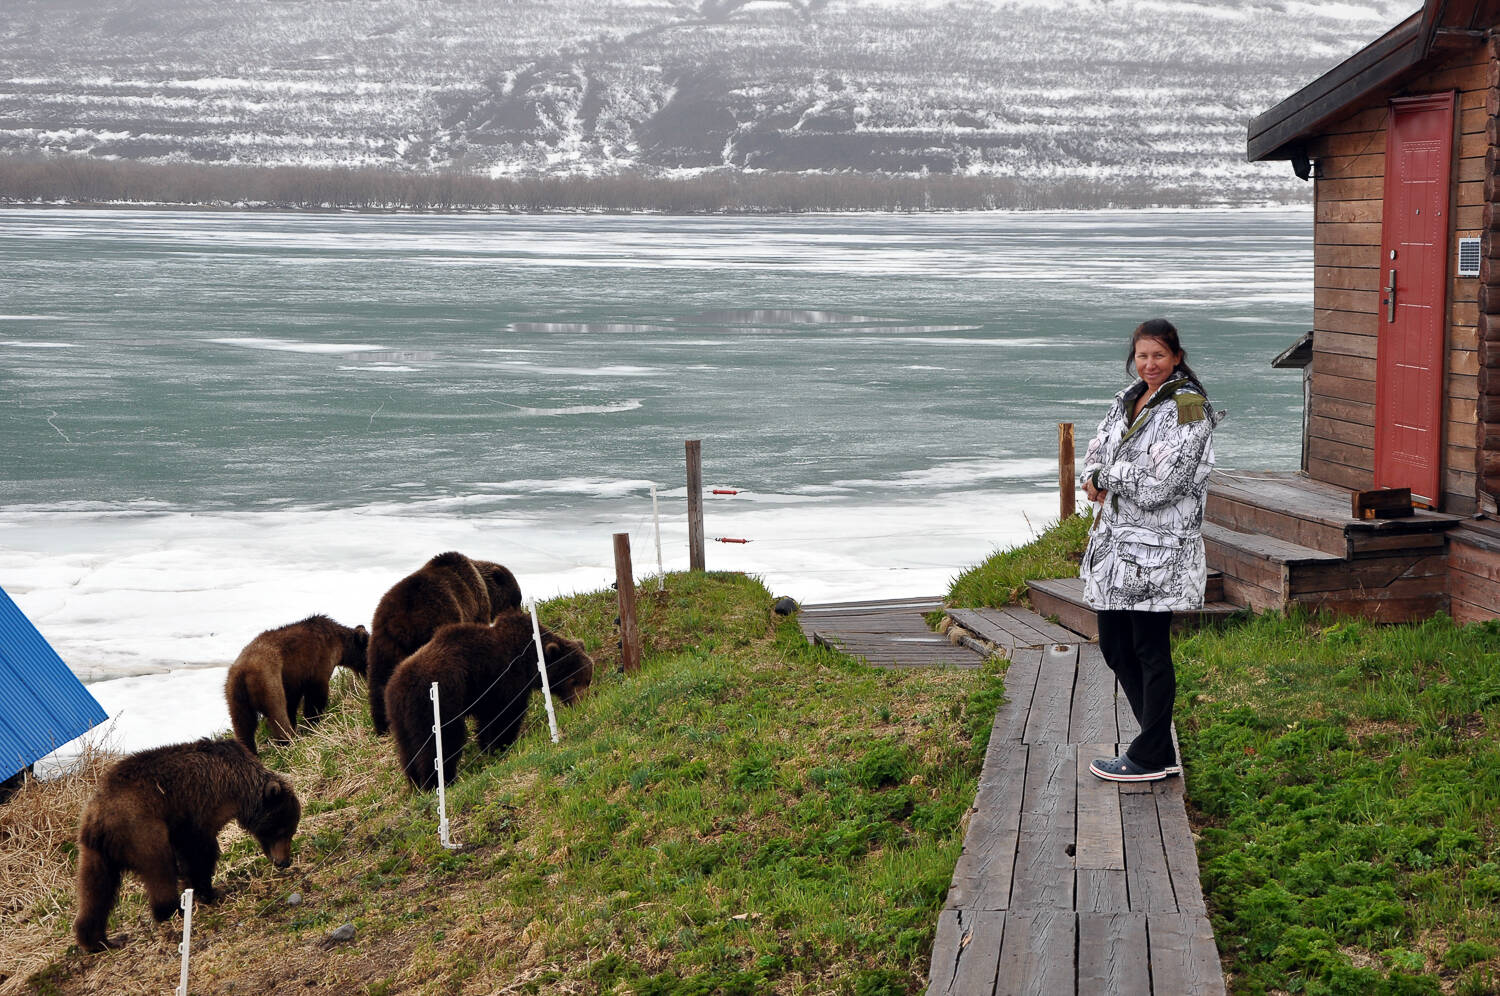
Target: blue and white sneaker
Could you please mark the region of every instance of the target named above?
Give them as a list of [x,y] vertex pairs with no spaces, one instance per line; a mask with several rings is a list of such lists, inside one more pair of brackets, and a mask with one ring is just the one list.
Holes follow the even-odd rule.
[[1141,782],[1161,780],[1173,774],[1180,774],[1181,768],[1177,766],[1150,769],[1141,767],[1129,758],[1127,753],[1112,759],[1099,758],[1091,762],[1090,771],[1096,776],[1105,780],[1120,782]]

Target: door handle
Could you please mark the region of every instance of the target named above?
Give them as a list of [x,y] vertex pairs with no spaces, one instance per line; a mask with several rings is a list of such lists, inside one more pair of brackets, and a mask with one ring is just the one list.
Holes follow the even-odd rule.
[[1389,268],[1389,285],[1384,289],[1387,296],[1383,302],[1387,308],[1387,317],[1388,323],[1394,323],[1396,315],[1396,268]]

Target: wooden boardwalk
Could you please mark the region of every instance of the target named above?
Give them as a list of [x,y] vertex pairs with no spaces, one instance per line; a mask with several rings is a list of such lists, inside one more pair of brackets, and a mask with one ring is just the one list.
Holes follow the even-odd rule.
[[1184,803],[1183,778],[1127,786],[1096,779],[1087,768],[1092,758],[1116,755],[1139,730],[1096,645],[1073,643],[1015,650],[1006,680],[1007,701],[997,713],[970,823],[934,944],[928,995],[1127,996],[1195,996],[1226,993],[1225,984],[1204,902]]
[[941,597],[914,598],[811,605],[803,606],[798,614],[799,623],[809,641],[838,649],[866,660],[874,666],[889,667],[932,665],[978,666],[982,659],[975,651],[953,644],[945,637],[932,631],[925,622],[925,614],[944,607]]
[[[1087,770],[1091,759],[1118,755],[1139,729],[1096,645],[1024,609],[950,610],[956,622],[1010,654],[1005,703],[997,712],[964,844],[936,931],[928,996],[1219,996],[1227,991],[1202,894],[1181,776],[1154,783],[1123,785],[1098,780]],[[943,606],[937,597],[805,606],[798,617],[809,640],[835,646],[877,665],[979,664],[980,655],[929,631],[922,616]]]

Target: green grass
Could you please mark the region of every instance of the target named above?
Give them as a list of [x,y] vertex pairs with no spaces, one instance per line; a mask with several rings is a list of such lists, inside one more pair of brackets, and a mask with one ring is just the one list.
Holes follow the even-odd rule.
[[[1500,995],[1500,735],[1500,623],[1457,627],[1444,616],[1418,625],[1382,626],[1324,617],[1268,615],[1177,640],[1174,652],[1179,679],[1177,716],[1203,885],[1233,993],[1368,996],[1419,994]],[[997,553],[956,579],[948,601],[955,606],[1001,605],[1019,601],[1028,578],[1073,576],[1088,526],[1081,518],[1055,524],[1026,546]]]
[[1495,809],[1500,796],[1500,627],[1493,623],[1458,627],[1444,616],[1419,625],[1381,626],[1321,617],[1268,615],[1219,632],[1202,632],[1179,642],[1175,652],[1179,677],[1178,725],[1198,831],[1201,872],[1218,939],[1237,992],[1335,994],[1500,993],[1500,846]]
[[[638,594],[646,663],[636,674],[620,673],[613,591],[554,600],[540,610],[546,624],[581,639],[597,660],[596,684],[580,703],[557,711],[563,742],[552,744],[539,700],[518,743],[502,756],[467,753],[447,800],[457,852],[438,844],[435,794],[412,792],[398,772],[388,743],[370,733],[361,682],[342,677],[323,727],[262,753],[269,766],[290,773],[306,805],[291,871],[276,875],[250,839],[227,837],[218,876],[227,900],[195,921],[194,984],[206,991],[267,991],[322,984],[350,992],[471,992],[641,994],[817,993],[874,996],[922,992],[939,911],[959,852],[1002,682],[1003,667],[882,671],[806,642],[795,622],[772,616],[770,594],[753,578],[700,574],[670,576],[665,594],[649,579]],[[67,953],[66,921],[56,926],[59,961],[36,979],[66,979],[70,990],[167,991],[175,984],[175,962],[158,952],[138,888],[131,878],[113,926],[138,938],[120,952],[97,957]],[[355,926],[355,940],[330,946],[327,934],[345,922]]]
[[1078,572],[1078,558],[1085,546],[1092,521],[1092,512],[1086,509],[1083,513],[1051,524],[1033,541],[1011,549],[996,551],[981,563],[959,574],[952,582],[947,601],[950,606],[963,608],[994,607],[1023,603],[1027,580],[1043,578],[1076,577]]

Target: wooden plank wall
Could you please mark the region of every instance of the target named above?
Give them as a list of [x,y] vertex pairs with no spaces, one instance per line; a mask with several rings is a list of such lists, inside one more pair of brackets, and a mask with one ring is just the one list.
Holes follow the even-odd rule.
[[[1478,43],[1454,52],[1438,70],[1416,78],[1395,92],[1382,92],[1309,142],[1308,155],[1317,162],[1315,185],[1315,336],[1307,419],[1307,471],[1312,478],[1359,491],[1373,486],[1373,464],[1376,346],[1381,294],[1380,244],[1388,98],[1455,89],[1459,91],[1452,215],[1456,221],[1450,253],[1450,274],[1456,270],[1457,238],[1478,236],[1485,225],[1489,169],[1488,100],[1491,92],[1490,43]],[[1476,508],[1479,374],[1479,279],[1452,277],[1449,290],[1449,341],[1445,407],[1446,422],[1443,481],[1443,510],[1467,514]],[[1495,375],[1496,400],[1500,403],[1500,373]]]
[[1500,41],[1492,37],[1485,45],[1488,62],[1485,109],[1489,118],[1483,175],[1483,219],[1481,271],[1478,283],[1479,331],[1478,425],[1476,434],[1480,505],[1485,512],[1496,511],[1495,495],[1500,495],[1500,153],[1500,131],[1495,123],[1500,116]]

